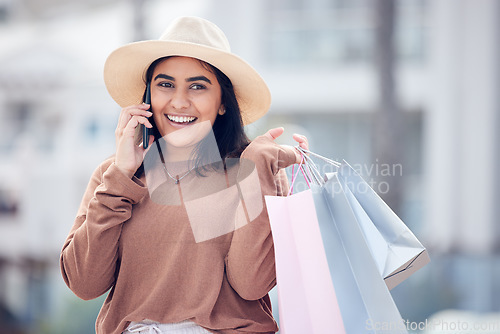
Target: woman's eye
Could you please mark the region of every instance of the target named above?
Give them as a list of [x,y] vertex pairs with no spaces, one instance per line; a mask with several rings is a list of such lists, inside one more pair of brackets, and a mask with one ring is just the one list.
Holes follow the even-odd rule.
[[197,90],[205,89],[206,87],[204,85],[200,84],[193,84],[191,87],[192,89]]
[[162,82],[158,84],[158,85],[162,87],[169,88],[173,87],[173,84],[169,82]]

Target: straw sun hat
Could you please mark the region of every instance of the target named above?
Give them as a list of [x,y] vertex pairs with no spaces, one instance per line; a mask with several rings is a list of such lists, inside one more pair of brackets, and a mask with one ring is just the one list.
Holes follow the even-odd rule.
[[142,99],[145,89],[145,74],[150,64],[156,59],[167,56],[182,56],[196,58],[212,65],[219,69],[231,80],[241,111],[244,124],[249,124],[260,118],[268,111],[271,101],[270,92],[265,82],[252,66],[239,57],[232,53],[227,39],[223,32],[214,24],[204,19],[193,17],[181,17],[172,22],[158,40],[150,40],[131,43],[121,47],[112,52],[107,59],[104,68],[104,80],[108,91],[112,98],[122,107],[142,103]]

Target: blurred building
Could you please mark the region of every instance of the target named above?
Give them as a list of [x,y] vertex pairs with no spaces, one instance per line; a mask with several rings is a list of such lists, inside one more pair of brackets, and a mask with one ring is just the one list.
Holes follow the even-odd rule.
[[495,169],[499,160],[500,101],[498,91],[500,76],[500,2],[493,0],[402,0],[397,2],[395,38],[396,57],[395,74],[398,107],[403,116],[403,131],[401,167],[387,170],[372,152],[373,120],[377,117],[378,83],[375,69],[374,0],[265,0],[243,1],[220,0],[68,1],[0,0],[0,211],[0,312],[0,321],[20,322],[37,329],[41,322],[60,317],[71,294],[66,289],[59,274],[58,255],[72,222],[90,174],[98,163],[114,152],[114,130],[120,109],[108,96],[102,81],[102,67],[107,56],[114,48],[140,37],[156,39],[170,20],[180,15],[199,15],[214,21],[225,31],[234,52],[249,61],[266,79],[273,95],[271,113],[247,129],[253,137],[276,125],[285,126],[287,138],[295,131],[308,135],[312,150],[334,159],[345,159],[356,166],[365,178],[378,181],[374,188],[380,192],[391,191],[379,177],[386,173],[397,174],[404,186],[402,205],[397,211],[429,250],[433,262],[392,292],[404,317],[420,320],[444,308],[460,308],[483,312],[500,310],[499,259],[500,228],[497,221],[500,179]]

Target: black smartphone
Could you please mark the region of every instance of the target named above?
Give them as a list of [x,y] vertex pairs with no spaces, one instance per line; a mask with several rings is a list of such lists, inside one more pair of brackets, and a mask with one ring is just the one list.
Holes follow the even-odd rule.
[[[143,139],[143,148],[146,149],[148,148],[149,144],[150,129],[144,125],[142,125]],[[144,96],[144,100],[143,102],[150,105],[150,107],[147,111],[151,111],[151,100],[150,83],[148,82],[146,86],[146,90]]]

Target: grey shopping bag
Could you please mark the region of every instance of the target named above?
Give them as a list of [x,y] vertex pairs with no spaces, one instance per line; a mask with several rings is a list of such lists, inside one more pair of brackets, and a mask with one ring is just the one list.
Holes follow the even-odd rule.
[[400,334],[407,333],[405,324],[384,281],[379,272],[376,264],[368,246],[342,186],[339,181],[337,173],[329,175],[329,180],[321,186],[312,184],[311,188],[332,279],[345,328],[347,333],[368,333],[379,334],[383,333]]
[[298,150],[302,152],[305,160],[305,166],[311,178],[315,183],[320,185],[324,184],[327,176],[322,175],[310,156],[316,157],[337,168],[336,178],[347,200],[351,210],[355,217],[355,223],[359,225],[371,253],[381,274],[390,290],[428,263],[430,259],[426,249],[404,223],[378,195],[360,175],[345,161],[340,163],[299,147]]
[[347,162],[343,161],[338,170],[337,179],[340,184],[351,209],[361,229],[379,270],[389,289],[391,289],[406,279],[416,271],[431,261],[425,248],[405,224],[368,184]]

